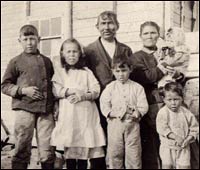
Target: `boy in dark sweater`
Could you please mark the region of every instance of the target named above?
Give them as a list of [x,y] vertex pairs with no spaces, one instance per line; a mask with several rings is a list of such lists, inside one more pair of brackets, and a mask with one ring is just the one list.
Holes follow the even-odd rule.
[[50,145],[50,138],[52,131],[54,127],[53,112],[53,101],[52,86],[51,79],[54,73],[52,64],[49,58],[46,57],[41,54],[38,49],[38,44],[40,40],[37,29],[31,25],[24,25],[20,30],[19,41],[24,51],[19,55],[13,58],[9,63],[6,70],[2,81],[1,88],[3,93],[12,97],[12,109],[15,110],[15,114],[14,135],[16,139],[15,145],[15,149],[14,154],[12,160],[12,169],[27,169],[28,164],[30,163],[31,149],[32,140],[34,132],[34,127],[36,130],[36,135],[38,150],[38,154],[40,158],[42,169],[53,169],[54,161],[54,152]]

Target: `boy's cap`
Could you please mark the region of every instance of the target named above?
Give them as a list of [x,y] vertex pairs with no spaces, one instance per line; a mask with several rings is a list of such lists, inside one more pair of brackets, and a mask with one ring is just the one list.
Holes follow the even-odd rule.
[[31,25],[23,25],[25,26],[21,27],[20,32],[20,37],[22,35],[26,36],[31,35],[39,36],[38,33],[37,28],[35,26]]

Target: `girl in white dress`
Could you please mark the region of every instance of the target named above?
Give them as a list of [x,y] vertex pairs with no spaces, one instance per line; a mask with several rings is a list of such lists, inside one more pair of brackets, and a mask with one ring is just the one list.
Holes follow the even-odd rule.
[[105,155],[103,148],[105,145],[105,138],[103,130],[100,124],[99,112],[96,105],[94,101],[99,95],[100,91],[100,87],[98,82],[92,72],[86,66],[85,68],[84,59],[81,47],[78,41],[74,39],[67,39],[62,45],[60,51],[60,62],[55,62],[54,65],[55,73],[52,79],[53,85],[53,92],[55,96],[59,99],[59,112],[57,124],[52,134],[51,144],[59,150],[63,150],[67,165],[67,169],[87,169],[87,159],[104,157]]

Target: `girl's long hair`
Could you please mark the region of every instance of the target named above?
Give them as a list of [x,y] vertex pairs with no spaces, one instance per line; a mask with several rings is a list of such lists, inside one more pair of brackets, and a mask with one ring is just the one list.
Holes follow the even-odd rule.
[[78,62],[73,66],[74,68],[79,69],[84,69],[85,65],[86,67],[86,62],[85,62],[83,50],[80,44],[76,39],[72,38],[65,40],[62,44],[60,50],[60,59],[61,65],[64,69],[65,67],[66,72],[68,72],[68,71],[72,66],[67,63],[63,54],[64,46],[65,44],[69,43],[73,43],[77,45],[78,49],[80,54]]

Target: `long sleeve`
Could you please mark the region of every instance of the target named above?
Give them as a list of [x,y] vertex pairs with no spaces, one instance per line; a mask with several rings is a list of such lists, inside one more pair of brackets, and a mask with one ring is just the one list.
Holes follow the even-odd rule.
[[88,87],[88,92],[85,96],[87,99],[89,96],[90,100],[94,100],[98,98],[100,93],[100,87],[99,83],[95,77],[91,70],[87,69],[88,73],[88,85],[89,89]]
[[196,139],[199,133],[199,125],[194,115],[188,110],[189,114],[188,112],[187,115],[186,114],[188,120],[189,126],[189,131],[188,136],[193,136],[194,138],[195,139]]
[[65,93],[67,89],[68,88],[64,88],[63,85],[54,80],[52,81],[53,83],[53,92],[54,96],[58,99],[61,98],[65,98]]
[[1,87],[2,93],[3,93],[12,97],[17,97],[19,95],[18,92],[18,91],[20,87],[16,84],[17,82],[17,78],[18,80],[19,73],[16,68],[15,66],[15,62],[13,58],[9,63],[6,70],[4,75],[3,78],[1,85]]
[[158,112],[156,120],[156,127],[157,131],[159,134],[160,135],[164,137],[168,137],[166,136],[170,135],[168,134],[172,132],[168,124],[168,114],[165,110],[165,108],[163,108]]
[[131,74],[132,79],[136,81],[137,82],[144,84],[148,84],[155,83],[159,80],[164,76],[163,72],[161,71],[159,67],[157,67],[157,62],[153,55],[150,55],[143,52],[139,52],[135,54],[134,53],[131,59],[132,59],[132,61],[134,69],[132,75]]
[[67,88],[64,87],[64,84],[61,73],[62,73],[61,67],[59,63],[55,61],[54,64],[54,72],[55,72],[52,79],[53,87],[53,92],[54,96],[58,99],[60,98],[64,98],[65,97],[65,93],[67,89]]
[[107,85],[107,86],[102,93],[100,99],[100,107],[102,112],[105,117],[108,117],[109,113],[112,111],[111,98],[112,96],[111,95],[112,89],[110,85]]
[[147,113],[149,108],[145,92],[143,87],[142,86],[138,86],[140,87],[138,88],[136,96],[137,96],[137,108],[138,110],[141,114],[143,116]]

